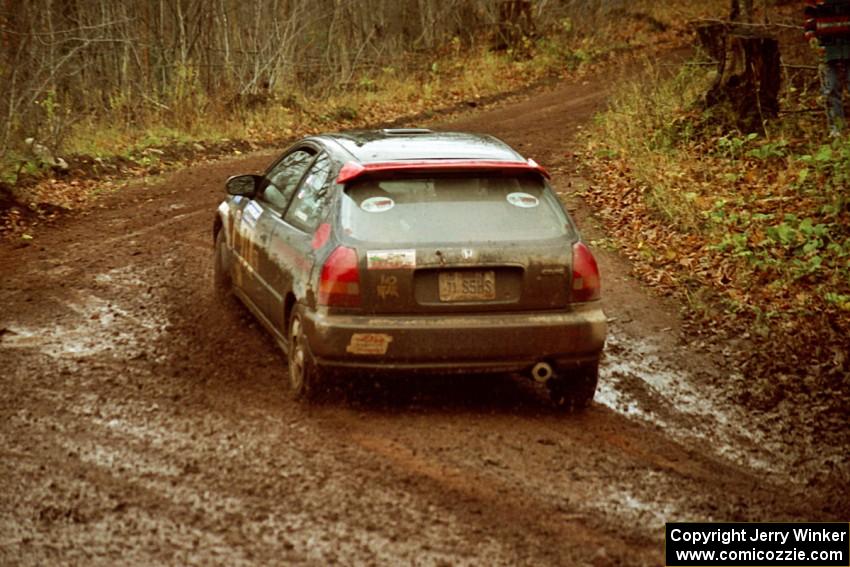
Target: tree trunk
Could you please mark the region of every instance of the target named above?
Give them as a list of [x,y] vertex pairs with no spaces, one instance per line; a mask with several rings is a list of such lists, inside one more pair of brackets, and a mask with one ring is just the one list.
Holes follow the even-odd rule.
[[706,107],[718,109],[723,108],[728,111],[730,122],[745,132],[764,132],[765,121],[777,117],[779,110],[778,96],[781,84],[779,41],[771,37],[747,34],[745,30],[736,30],[734,25],[710,24],[699,29],[698,34],[704,47],[718,62],[718,71],[716,80],[706,95]]
[[495,48],[498,50],[515,49],[522,46],[523,38],[534,36],[534,26],[530,0],[502,0],[499,4],[499,22]]
[[731,0],[730,15],[729,19],[732,21],[742,21],[750,23],[753,21],[753,0]]

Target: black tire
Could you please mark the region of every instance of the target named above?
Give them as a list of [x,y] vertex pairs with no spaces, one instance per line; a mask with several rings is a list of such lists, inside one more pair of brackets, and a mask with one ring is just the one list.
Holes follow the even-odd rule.
[[226,241],[223,228],[216,234],[214,250],[214,286],[217,296],[223,299],[229,297],[232,292],[232,281],[231,277],[229,255],[226,246]]
[[577,412],[586,409],[590,404],[594,396],[598,382],[598,361],[581,365],[573,370],[557,375],[548,382],[550,398],[556,407],[568,412]]
[[315,403],[319,398],[319,391],[322,384],[322,375],[319,368],[315,363],[306,338],[303,333],[302,317],[298,314],[292,316],[289,328],[288,370],[290,387],[296,398]]

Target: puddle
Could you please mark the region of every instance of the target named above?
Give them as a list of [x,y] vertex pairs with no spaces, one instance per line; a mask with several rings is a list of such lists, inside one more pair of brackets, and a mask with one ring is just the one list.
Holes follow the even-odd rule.
[[[0,348],[12,348],[33,349],[54,358],[71,358],[90,357],[108,352],[123,353],[122,357],[131,356],[142,347],[140,338],[148,339],[157,337],[168,323],[167,318],[148,305],[143,310],[119,303],[120,299],[106,299],[102,297],[77,293],[76,297],[66,298],[52,297],[53,301],[69,314],[53,325],[39,326],[13,322],[8,323],[0,340]],[[139,289],[147,289],[146,283],[137,271],[124,268],[96,275],[94,279],[97,283],[110,286],[111,290],[132,289],[140,301],[145,301]],[[122,298],[121,293],[115,293],[115,297]]]
[[125,267],[113,269],[108,272],[96,275],[94,279],[97,283],[102,284],[119,285],[125,287],[144,287],[148,285],[140,276],[138,269],[134,266],[125,266]]
[[718,455],[759,470],[775,471],[778,465],[787,470],[791,466],[780,456],[765,449],[765,441],[762,435],[753,430],[751,420],[741,409],[731,405],[708,386],[696,387],[688,372],[670,370],[658,349],[648,341],[635,340],[611,330],[608,337],[609,350],[600,369],[600,384],[594,400],[625,416],[657,425],[677,439],[690,443],[696,440],[705,443]]
[[[666,522],[683,517],[681,509],[670,502],[661,502],[658,498],[648,501],[639,496],[635,491],[623,486],[611,486],[605,493],[594,498],[594,505],[604,510],[616,510],[624,517],[651,536],[657,537],[661,533]],[[648,487],[658,485],[658,480],[654,473],[648,473],[638,484]]]

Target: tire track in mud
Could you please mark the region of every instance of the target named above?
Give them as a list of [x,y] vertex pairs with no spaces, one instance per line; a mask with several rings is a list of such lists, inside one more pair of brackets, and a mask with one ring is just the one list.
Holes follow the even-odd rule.
[[[811,484],[826,458],[836,459],[835,479],[846,479],[847,469],[836,448],[783,439],[771,429],[754,431],[751,420],[698,379],[703,372],[723,372],[722,365],[677,343],[676,307],[653,298],[625,275],[629,268],[612,254],[600,252],[613,333],[597,403],[584,415],[564,416],[547,407],[540,389],[516,377],[438,377],[359,382],[315,409],[293,402],[285,392],[285,361],[275,345],[237,304],[218,305],[211,290],[211,223],[224,179],[232,173],[261,170],[270,154],[182,170],[158,184],[137,186],[104,199],[102,208],[44,234],[28,249],[0,248],[0,368],[1,478],[11,489],[0,495],[0,562],[27,564],[92,562],[240,564],[354,562],[440,564],[659,564],[662,556],[662,524],[666,519],[767,520],[845,519],[850,511],[832,498],[840,484],[830,477]],[[556,170],[556,188],[567,194],[567,140],[602,103],[605,95],[592,84],[564,86],[488,113],[477,113],[446,126],[491,131]],[[590,217],[579,211],[585,231]],[[820,450],[823,460],[804,458]]]
[[[754,516],[733,510],[734,503],[712,502],[720,494],[743,499],[756,515],[770,510],[772,517],[795,514],[796,504],[783,504],[775,497],[782,490],[753,471],[744,470],[731,463],[719,462],[666,437],[663,433],[646,430],[603,408],[595,408],[585,416],[568,420],[558,415],[522,417],[522,423],[508,423],[500,417],[488,418],[475,414],[447,417],[438,411],[407,424],[403,419],[378,415],[368,421],[368,433],[354,427],[354,441],[381,454],[397,454],[394,460],[401,470],[410,470],[459,492],[471,491],[483,500],[496,493],[524,505],[533,501],[532,509],[545,509],[551,505],[586,518],[616,518],[634,534],[652,542],[665,517],[710,517],[734,513],[740,521]],[[441,425],[448,431],[435,439],[421,435],[421,428]],[[457,441],[451,448],[444,445],[446,436]],[[469,431],[460,431],[458,421]],[[443,480],[441,471],[449,471]],[[595,524],[598,530],[605,522]]]
[[[77,400],[64,398],[49,412],[48,431],[37,432],[49,438],[44,452],[68,456],[61,470],[72,477],[61,482],[67,486],[64,497],[43,502],[34,514],[40,518],[45,514],[73,518],[69,525],[49,526],[53,538],[69,546],[92,549],[91,530],[100,531],[99,521],[109,515],[114,534],[135,547],[147,544],[146,534],[134,531],[139,524],[161,516],[170,525],[159,525],[156,531],[169,530],[171,524],[183,527],[176,540],[166,536],[165,542],[180,549],[185,547],[182,536],[191,535],[198,541],[195,559],[211,560],[210,550],[221,546],[220,537],[229,535],[228,545],[239,551],[262,534],[270,547],[290,549],[289,558],[296,560],[346,552],[336,538],[323,543],[310,540],[318,535],[332,533],[364,545],[381,537],[379,514],[364,518],[364,528],[350,526],[345,514],[325,508],[336,499],[323,497],[323,485],[347,484],[350,470],[363,470],[363,462],[345,463],[348,450],[315,441],[315,434],[297,419],[285,418],[280,406],[249,409],[250,416],[232,408],[207,407],[205,412],[191,412],[186,418],[162,401],[147,403],[143,397],[113,405],[92,399],[94,395],[79,395]],[[428,507],[374,477],[384,471],[379,466],[366,478],[354,478],[351,492],[357,496],[341,503],[346,507],[392,509],[399,520],[413,526],[416,519],[404,517]],[[440,529],[422,526],[430,539],[440,542],[463,531],[442,514]],[[310,496],[293,498],[286,487],[315,492]],[[50,424],[75,423],[74,427],[57,434]],[[81,509],[72,492],[88,493]],[[244,559],[244,554],[229,554],[227,561]],[[404,542],[391,547],[396,554],[404,549]],[[286,434],[296,432],[298,439],[295,443]],[[400,539],[400,535],[390,533],[385,539]],[[108,496],[114,493],[120,496],[117,501]]]

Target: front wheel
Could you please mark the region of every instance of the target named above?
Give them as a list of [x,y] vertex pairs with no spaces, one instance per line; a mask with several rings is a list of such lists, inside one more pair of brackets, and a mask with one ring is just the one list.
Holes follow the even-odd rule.
[[582,410],[588,407],[594,396],[598,382],[598,361],[591,363],[583,364],[571,371],[560,374],[548,381],[550,398],[557,408],[573,412]]
[[303,332],[302,317],[296,313],[292,318],[289,331],[289,343],[288,356],[289,378],[290,387],[297,398],[309,401],[315,401],[318,397],[318,392],[321,382],[321,374],[312,357],[306,337]]

